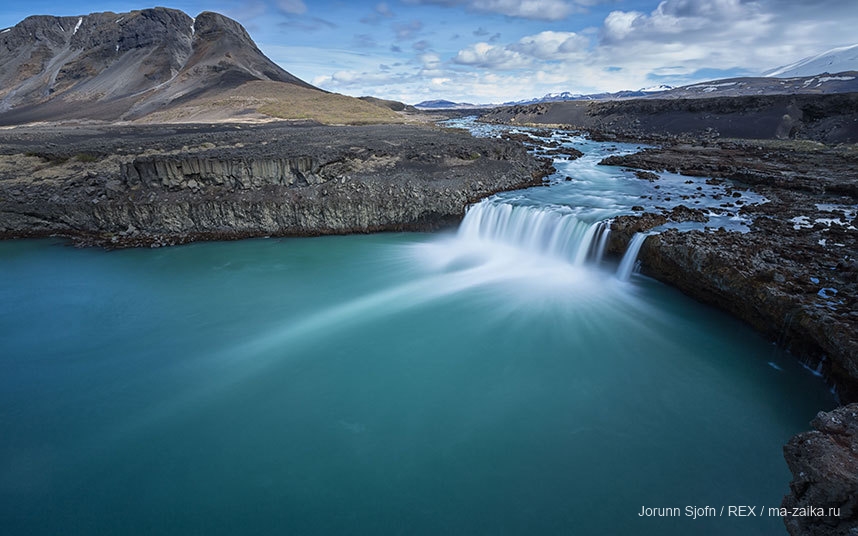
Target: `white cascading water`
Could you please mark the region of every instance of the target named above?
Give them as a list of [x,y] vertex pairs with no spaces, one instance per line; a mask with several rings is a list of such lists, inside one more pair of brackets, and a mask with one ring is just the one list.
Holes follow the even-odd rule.
[[588,263],[601,261],[607,243],[609,224],[605,221],[589,223],[580,220],[572,213],[559,207],[515,205],[494,200],[487,200],[472,206],[468,211],[458,231],[458,238],[467,241],[485,241],[498,242],[534,253],[554,258],[578,266]]
[[617,277],[622,281],[628,281],[633,271],[640,250],[644,242],[648,235],[643,233],[636,233],[632,238],[626,251],[621,261],[617,271]]
[[[495,199],[490,199],[471,206],[458,230],[458,239],[465,241],[485,241],[501,243],[532,253],[545,256],[577,266],[588,264],[600,264],[603,259],[610,232],[610,220],[589,223],[580,220],[565,207],[516,205]],[[635,265],[639,251],[647,235],[639,233],[633,237],[617,271],[618,280],[628,281]]]

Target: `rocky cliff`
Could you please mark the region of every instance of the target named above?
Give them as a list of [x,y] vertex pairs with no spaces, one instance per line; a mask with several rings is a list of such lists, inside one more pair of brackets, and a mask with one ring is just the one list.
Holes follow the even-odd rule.
[[788,531],[793,536],[850,536],[858,533],[858,404],[852,404],[829,412],[820,412],[811,424],[815,430],[795,435],[784,448],[785,457],[794,477],[790,485],[790,492],[783,500],[784,521]]
[[[744,320],[827,376],[843,402],[858,401],[858,242],[855,208],[858,198],[858,159],[850,147],[833,148],[807,142],[757,142],[709,142],[704,145],[672,144],[631,155],[607,158],[603,163],[655,171],[669,170],[689,175],[734,179],[738,188],[752,188],[768,201],[763,204],[741,206],[739,214],[750,221],[750,232],[744,234],[712,229],[708,232],[678,232],[672,229],[647,238],[639,254],[645,273],[673,285],[700,300],[717,306]],[[683,211],[618,218],[614,223],[614,251],[621,252],[633,233],[660,225],[669,220],[682,221]],[[737,199],[725,197],[721,202],[733,206]]]
[[[644,273],[675,286],[695,298],[717,306],[742,319],[826,377],[843,403],[858,401],[858,168],[858,157],[852,145],[830,146],[807,141],[779,140],[722,141],[707,139],[692,143],[672,141],[663,146],[631,155],[610,157],[602,163],[650,171],[667,170],[688,175],[711,177],[708,182],[732,179],[735,190],[751,188],[768,201],[762,204],[745,204],[738,213],[750,221],[750,233],[717,230],[681,232],[672,229],[647,237],[639,254]],[[780,511],[788,530],[793,536],[858,535],[858,406],[854,403],[820,415],[811,424],[816,430],[794,436],[783,450],[794,479]],[[610,249],[620,255],[635,232],[645,231],[669,222],[684,222],[700,214],[689,197],[687,207],[681,205],[673,210],[619,217],[613,222]],[[742,196],[724,196],[721,206],[736,206]],[[658,175],[651,173],[645,177],[658,182]]]
[[275,235],[304,235],[435,228],[461,219],[467,205],[494,192],[540,184],[548,165],[528,155],[522,146],[512,142],[471,138],[468,134],[408,126],[342,127],[262,125],[250,128],[223,127],[174,129],[162,127],[99,127],[84,131],[73,129],[18,129],[0,134],[0,188],[0,237],[64,235],[85,243],[118,246],[183,243],[192,240]]

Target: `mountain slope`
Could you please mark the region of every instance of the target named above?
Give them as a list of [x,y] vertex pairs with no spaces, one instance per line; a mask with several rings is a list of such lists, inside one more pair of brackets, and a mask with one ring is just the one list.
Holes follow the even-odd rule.
[[[257,81],[275,83],[277,89],[285,94],[299,89],[325,95],[329,94],[295,77],[264,56],[242,26],[233,20],[213,12],[204,12],[193,19],[181,11],[165,8],[154,8],[119,14],[107,12],[75,17],[32,16],[11,28],[0,31],[0,124],[71,119],[135,120],[156,112],[166,119],[182,116],[178,109]],[[227,106],[218,117],[228,118],[235,113]],[[359,108],[369,105],[354,98],[354,105]],[[247,114],[246,107],[241,107],[241,113]]]
[[858,44],[836,48],[814,56],[808,57],[791,64],[774,69],[765,73],[764,76],[784,78],[813,76],[825,73],[833,74],[848,71],[858,71]]

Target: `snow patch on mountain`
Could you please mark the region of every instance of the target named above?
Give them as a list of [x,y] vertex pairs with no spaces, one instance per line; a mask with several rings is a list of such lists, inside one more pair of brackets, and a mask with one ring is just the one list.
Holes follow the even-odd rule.
[[818,55],[808,57],[791,64],[779,67],[770,71],[763,73],[765,77],[778,77],[783,78],[812,76],[824,73],[832,74],[858,70],[858,44],[831,49]]
[[672,86],[666,85],[662,84],[662,85],[653,86],[640,89],[638,91],[642,93],[655,93],[659,92],[668,91],[675,88]]

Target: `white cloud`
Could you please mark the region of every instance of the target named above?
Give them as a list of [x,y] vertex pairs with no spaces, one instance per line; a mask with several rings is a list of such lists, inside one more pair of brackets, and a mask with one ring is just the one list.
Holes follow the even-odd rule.
[[757,65],[764,65],[774,61],[764,44],[778,37],[778,30],[773,23],[773,13],[762,8],[760,1],[732,0],[664,0],[649,14],[633,11],[612,11],[605,19],[599,35],[599,41],[588,61],[594,64],[617,67],[625,76],[636,72],[632,79],[647,83],[646,76],[650,81],[671,76],[674,84],[686,81],[695,73],[702,70],[744,70],[751,73]]
[[583,58],[589,44],[589,39],[573,32],[563,32],[545,31],[538,34],[523,37],[517,42],[504,46],[500,46],[482,42],[476,43],[458,51],[452,61],[457,64],[489,69],[508,70],[521,69],[531,66],[535,60],[552,61],[570,60],[576,58]]
[[629,12],[613,11],[606,18],[603,24],[603,33],[604,39],[610,41],[623,39],[632,33],[634,23],[638,20],[645,16],[641,13],[633,11]]
[[409,4],[430,4],[448,7],[461,6],[473,11],[499,14],[511,17],[539,20],[555,21],[564,19],[574,12],[578,11],[576,4],[587,4],[587,1],[572,2],[565,0],[404,0]]
[[442,64],[440,56],[434,53],[424,53],[419,58],[421,65],[424,70],[436,70],[440,68]]
[[543,20],[560,20],[566,18],[573,10],[573,6],[568,2],[560,0],[472,0],[471,4],[472,8],[479,11],[492,12],[514,17]]
[[278,0],[277,5],[282,12],[289,14],[302,14],[307,11],[307,7],[302,0]]
[[459,51],[453,59],[454,64],[472,66],[490,69],[498,69],[507,70],[525,68],[531,63],[525,56],[506,47],[495,46],[484,42],[479,42]]
[[524,55],[544,60],[554,60],[565,59],[585,53],[589,45],[589,39],[573,32],[565,32],[545,31],[538,34],[521,38],[518,43],[512,44],[508,48]]
[[399,41],[412,39],[416,37],[423,28],[423,23],[418,20],[413,20],[406,23],[396,23],[392,25],[396,38]]
[[[475,16],[473,27],[458,34],[462,37],[473,35],[480,41],[448,50],[428,18],[420,28],[403,21],[393,34],[410,45],[392,54],[380,46],[372,56],[363,57],[342,53],[334,64],[326,64],[315,54],[293,55],[281,65],[301,76],[293,69],[297,62],[319,62],[306,67],[313,74],[304,76],[323,88],[355,95],[372,94],[411,103],[438,98],[479,103],[500,102],[537,97],[550,92],[567,91],[585,93],[641,88],[661,83],[676,85],[695,83],[720,76],[752,75],[837,46],[856,43],[853,27],[858,26],[858,11],[835,0],[820,0],[821,4],[812,6],[801,0],[663,0],[648,11],[615,10],[605,15],[599,27],[581,28],[570,21],[562,26],[570,31],[547,30],[517,22],[518,26],[538,29],[523,37],[519,34],[503,43],[488,39],[494,29]],[[411,0],[411,3],[427,3],[471,9],[515,12],[520,16],[529,16],[524,2],[464,0]],[[433,47],[411,45],[411,41],[432,36]],[[571,0],[561,4],[572,8],[584,2]],[[377,63],[384,62],[389,68],[380,70]]]
[[689,42],[709,41],[718,46],[729,46],[729,41],[723,41],[724,37],[737,37],[746,31],[748,36],[759,35],[767,31],[772,15],[762,10],[759,3],[739,0],[663,0],[649,15],[635,11],[613,11],[605,19],[602,29],[602,39],[605,44],[627,41],[642,41],[661,42],[681,40]]
[[368,24],[376,24],[382,20],[382,19],[394,17],[394,14],[389,7],[387,3],[383,2],[376,5],[372,13],[360,19],[360,22]]

